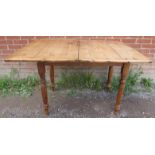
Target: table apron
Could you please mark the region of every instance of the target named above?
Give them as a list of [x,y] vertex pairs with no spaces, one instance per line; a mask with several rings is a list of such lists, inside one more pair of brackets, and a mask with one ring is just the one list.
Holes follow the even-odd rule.
[[50,65],[59,66],[77,66],[82,67],[86,66],[87,68],[87,66],[92,67],[96,67],[111,66],[121,66],[126,63],[110,63],[112,62],[108,63],[103,63],[89,62],[42,62],[46,65]]

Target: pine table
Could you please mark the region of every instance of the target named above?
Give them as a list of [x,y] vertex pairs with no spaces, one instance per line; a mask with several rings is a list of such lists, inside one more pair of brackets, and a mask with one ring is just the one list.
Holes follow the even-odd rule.
[[136,50],[120,42],[116,42],[97,40],[37,40],[18,50],[5,59],[5,61],[32,62],[37,62],[38,73],[40,77],[41,85],[41,90],[44,108],[45,114],[49,114],[48,105],[48,100],[46,84],[45,75],[46,70],[45,67],[46,65],[50,65],[50,77],[52,85],[52,89],[54,90],[54,66],[75,66],[73,65],[80,66],[105,66],[105,65],[109,66],[108,78],[107,83],[108,88],[111,88],[112,79],[113,71],[113,66],[121,66],[121,77],[114,110],[116,112],[120,110],[121,101],[122,99],[125,86],[126,79],[128,75],[129,69],[131,63],[147,63],[152,62],[148,58]]

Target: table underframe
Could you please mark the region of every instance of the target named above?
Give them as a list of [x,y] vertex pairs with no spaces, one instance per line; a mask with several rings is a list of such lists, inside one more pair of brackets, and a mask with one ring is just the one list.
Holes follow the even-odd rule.
[[98,66],[102,67],[105,66],[109,66],[108,76],[107,81],[107,85],[108,89],[111,89],[112,80],[113,72],[113,67],[116,66],[121,66],[121,70],[120,75],[121,76],[120,81],[119,88],[117,93],[116,100],[114,108],[115,113],[116,112],[120,111],[121,102],[123,95],[125,87],[126,79],[127,78],[130,66],[130,63],[100,63],[82,62],[37,62],[38,73],[40,77],[41,89],[42,96],[43,102],[43,106],[45,114],[48,115],[49,113],[48,97],[47,93],[46,80],[45,76],[46,70],[46,65],[49,65],[50,67],[50,78],[52,86],[52,88],[53,92],[55,88],[54,75],[54,67],[57,66],[78,66],[82,67],[89,66]]

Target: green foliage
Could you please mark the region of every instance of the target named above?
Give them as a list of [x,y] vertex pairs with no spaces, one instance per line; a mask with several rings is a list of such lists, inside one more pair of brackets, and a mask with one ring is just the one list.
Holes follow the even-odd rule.
[[149,78],[144,78],[144,77],[141,79],[141,83],[146,90],[151,91],[154,85],[153,79]]
[[[106,83],[107,77],[105,77],[105,76],[100,79],[98,79],[90,72],[73,72],[67,73],[69,72],[63,72],[57,84],[58,89],[71,89],[71,91],[69,93],[70,96],[74,96],[75,92],[72,90],[77,89],[86,89],[99,90],[106,89]],[[153,81],[152,79],[143,77],[143,73],[141,68],[137,68],[139,69],[130,70],[129,74],[126,81],[125,92],[127,94],[134,92],[141,91],[150,91],[153,87],[154,82]],[[112,86],[112,91],[116,93],[119,87],[120,78],[119,76],[115,76],[113,77]],[[103,84],[105,83],[105,85],[103,88]]]
[[102,84],[101,80],[97,79],[92,73],[88,72],[73,72],[69,73],[65,72],[61,74],[61,78],[60,79],[57,83],[58,90],[59,89],[63,88],[67,88],[72,89],[70,88],[77,89],[84,89],[101,90],[102,88]]
[[[140,80],[141,80],[141,77],[143,73],[141,69],[140,69],[133,71],[134,70],[130,70],[129,74],[126,81],[125,92],[126,93],[136,92],[138,88]],[[117,77],[117,76],[113,78],[112,86],[112,90],[115,91],[117,91],[119,87],[119,85],[120,77]]]
[[[76,72],[64,72],[62,73],[60,78],[57,83],[57,88],[60,89],[69,89],[71,90],[67,92],[69,96],[74,96],[77,94],[76,89],[89,89],[96,90],[98,91],[106,88],[106,83],[107,77],[97,78],[90,72],[83,72],[80,71]],[[13,95],[28,96],[32,95],[35,88],[35,87],[39,85],[39,81],[37,77],[38,76],[29,76],[20,80],[18,70],[14,69],[11,70],[10,76],[6,76],[0,77],[0,95],[4,96]],[[152,89],[155,85],[153,79],[144,77],[141,69],[137,69],[139,70],[131,70],[129,73],[127,80],[126,79],[125,93],[130,93],[138,91],[151,91]],[[117,92],[119,85],[120,78],[119,76],[115,76],[113,77],[112,86],[112,90],[113,92]],[[105,86],[103,85],[105,82]]]
[[2,96],[15,95],[19,95],[25,97],[23,96],[28,96],[32,95],[33,92],[35,88],[39,83],[39,81],[36,76],[29,76],[25,78],[21,79],[19,79],[18,72],[15,71],[17,70],[12,70],[10,74],[10,76],[8,76],[0,77],[0,93]]
[[[130,70],[130,71],[126,81],[125,89],[125,93],[129,93],[136,92],[141,90],[148,91],[148,90],[150,91],[153,87],[153,79],[143,77],[143,72],[141,68],[138,69],[132,70]],[[119,86],[120,77],[117,76],[113,78],[112,87],[112,89],[115,93],[118,90]]]
[[116,76],[114,76],[112,82],[112,89],[110,89],[114,92],[116,92],[118,89],[119,85],[120,77]]

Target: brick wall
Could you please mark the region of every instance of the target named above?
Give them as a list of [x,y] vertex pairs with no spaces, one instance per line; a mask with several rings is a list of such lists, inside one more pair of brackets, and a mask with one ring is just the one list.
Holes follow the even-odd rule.
[[[128,45],[136,49],[147,56],[148,56],[153,59],[153,63],[151,64],[141,64],[142,68],[143,66],[144,72],[145,74],[155,79],[155,36],[90,36],[92,37],[86,36],[80,36],[76,37],[70,36],[66,37],[60,36],[62,37],[46,36],[0,36],[0,75],[8,74],[10,72],[11,68],[16,68],[18,69],[21,76],[21,77],[36,72],[36,64],[34,63],[28,63],[20,62],[13,63],[11,62],[7,63],[3,61],[5,57],[9,54],[13,53],[15,50],[20,48],[28,44],[32,41],[38,39],[58,39],[62,38],[67,39],[73,38],[86,39],[90,39],[109,40],[118,41],[123,42]],[[103,69],[96,69],[96,68],[92,70],[99,74],[102,73]],[[57,73],[59,72],[59,68],[58,67]]]

